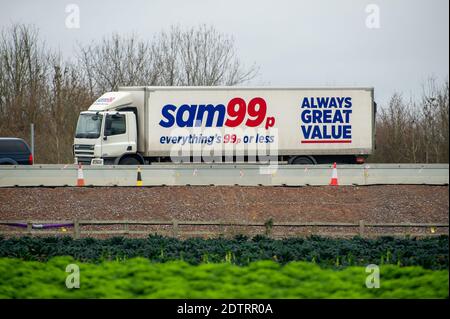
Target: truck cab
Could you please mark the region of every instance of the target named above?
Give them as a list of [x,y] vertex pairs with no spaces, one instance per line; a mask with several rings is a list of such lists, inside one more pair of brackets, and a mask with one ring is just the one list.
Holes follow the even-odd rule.
[[98,104],[108,100],[100,98],[86,111],[80,113],[76,129],[73,150],[75,159],[75,163],[90,164],[133,165],[142,163],[137,153],[137,119],[135,110],[127,103],[116,106],[108,104],[107,107]]

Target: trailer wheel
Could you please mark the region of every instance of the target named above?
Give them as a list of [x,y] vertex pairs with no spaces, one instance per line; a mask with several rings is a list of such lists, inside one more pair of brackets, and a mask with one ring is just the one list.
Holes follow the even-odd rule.
[[120,160],[119,165],[137,165],[141,164],[139,160],[133,157],[127,157]]
[[312,158],[308,156],[298,156],[294,157],[289,160],[289,164],[300,165],[312,165],[316,164],[313,158]]

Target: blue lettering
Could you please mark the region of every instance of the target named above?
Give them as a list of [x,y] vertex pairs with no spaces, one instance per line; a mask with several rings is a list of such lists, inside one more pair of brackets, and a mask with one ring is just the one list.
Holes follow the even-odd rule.
[[318,106],[320,108],[326,108],[328,106],[329,100],[331,98],[327,97],[328,98],[319,97],[321,98],[317,98]]
[[304,97],[302,101],[301,109],[302,108],[341,108],[345,107],[348,108],[352,107],[352,98],[350,97]]
[[333,107],[337,107],[336,100],[333,96],[330,100],[330,102],[328,106],[329,108]]
[[333,126],[331,132],[332,130],[332,138],[337,139],[341,138],[341,136],[342,126],[338,125],[340,126]]
[[311,136],[312,139],[319,138],[317,139],[321,139],[321,134],[320,127],[318,126],[314,126]]
[[218,127],[222,127],[224,122],[226,112],[226,108],[223,104],[219,104],[215,106],[211,104],[207,104],[209,105],[199,105],[196,120],[196,126],[200,126],[203,120],[204,115],[205,111],[207,114],[206,127],[212,127],[215,114],[218,113],[218,117],[216,126]]
[[334,113],[333,123],[342,123],[343,121],[341,110],[336,110],[335,115]]
[[342,105],[345,99],[344,97],[341,98],[337,97],[337,101],[338,101],[339,108],[342,108],[343,105]]
[[[328,128],[327,126],[323,126],[323,134],[322,138],[325,139],[330,139],[331,137],[331,136],[328,132],[327,134]],[[334,127],[333,125],[331,129],[333,130],[333,126]]]
[[329,109],[321,111],[323,112],[323,123],[332,123],[334,122],[332,118],[332,110]]
[[345,100],[345,107],[349,108],[352,107],[352,98],[350,97],[346,97]]
[[304,110],[303,112],[302,110],[301,117],[302,123],[311,123],[311,115],[310,117],[311,110]]
[[168,128],[174,125],[175,121],[174,115],[170,113],[174,111],[178,108],[175,106],[170,104],[166,104],[162,109],[162,116],[168,121],[163,121],[162,119],[159,123],[160,126]]
[[313,114],[313,120],[312,118],[313,123],[322,123],[322,111],[320,110],[313,110],[312,113],[313,111],[312,116]]
[[[194,125],[195,113],[196,113],[197,105],[190,105],[185,104],[181,105],[177,112],[176,118],[176,122],[179,127],[193,127]],[[186,112],[188,113],[188,119],[186,120],[185,121],[183,117]]]
[[306,96],[303,100],[301,108],[310,108],[309,100]]
[[345,121],[342,122],[344,123],[349,123],[350,121],[350,115],[352,112],[352,110],[342,110],[342,112],[345,116]]
[[174,105],[168,104],[163,107],[161,111],[163,119],[159,123],[162,127],[169,128],[176,124],[179,127],[188,127],[201,126],[205,117],[206,117],[206,127],[211,127],[214,125],[218,127],[223,127],[226,115],[226,106],[222,104],[215,105],[209,104],[194,105],[184,104],[178,108]]
[[351,125],[343,125],[342,128],[343,128],[343,132],[342,137],[345,139],[350,139],[352,138],[351,133]]
[[303,135],[305,139],[309,139],[310,138],[311,130],[312,127],[310,126],[306,126],[302,125],[301,127]]

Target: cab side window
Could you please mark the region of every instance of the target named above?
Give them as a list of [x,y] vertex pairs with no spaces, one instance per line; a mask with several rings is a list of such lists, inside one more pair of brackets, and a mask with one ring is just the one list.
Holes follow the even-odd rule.
[[108,115],[106,116],[105,129],[105,136],[117,135],[126,133],[126,124],[125,115],[121,114],[122,115],[118,115],[114,114],[115,115]]

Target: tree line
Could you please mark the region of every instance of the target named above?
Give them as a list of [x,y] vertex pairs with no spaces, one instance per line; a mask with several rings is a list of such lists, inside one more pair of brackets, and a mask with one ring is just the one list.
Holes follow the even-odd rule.
[[77,48],[75,61],[64,60],[62,55],[46,47],[35,27],[21,24],[16,24],[2,30],[0,36],[0,136],[14,136],[30,140],[30,123],[35,123],[35,158],[38,163],[69,163],[73,161],[72,148],[73,138],[79,112],[86,109],[96,98],[105,92],[116,90],[118,86],[147,85],[158,86],[203,85],[208,86],[241,84],[254,78],[259,71],[256,65],[245,67],[237,56],[232,37],[222,34],[213,28],[205,25],[184,30],[176,26],[171,27],[169,31],[162,31],[150,41],[140,40],[136,35],[122,36],[114,34],[104,38],[99,42],[81,45]]
[[[232,37],[221,33],[212,27],[203,25],[186,29],[175,26],[156,35],[149,41],[139,39],[136,35],[111,34],[100,41],[78,46],[74,59],[66,59],[58,52],[46,47],[36,28],[29,25],[15,24],[0,31],[0,136],[15,136],[30,141],[30,124],[35,123],[35,157],[37,163],[71,163],[73,159],[72,150],[73,138],[79,112],[86,109],[103,92],[116,90],[120,86],[147,85],[158,86],[203,85],[207,86],[236,85],[247,83],[257,76],[259,69],[256,65],[245,66],[239,58]],[[437,163],[448,162],[449,112],[449,80],[442,83],[432,79],[425,83],[419,100],[405,99],[400,93],[393,94],[387,106],[379,105],[377,118],[376,151],[370,158],[371,162]]]
[[419,99],[405,98],[397,92],[391,97],[387,106],[379,108],[376,124],[376,150],[370,161],[374,162],[397,163],[448,163],[449,159],[449,83],[448,79],[441,84],[434,78],[429,78],[422,86]]

